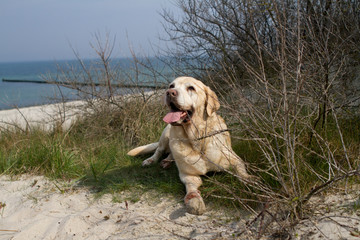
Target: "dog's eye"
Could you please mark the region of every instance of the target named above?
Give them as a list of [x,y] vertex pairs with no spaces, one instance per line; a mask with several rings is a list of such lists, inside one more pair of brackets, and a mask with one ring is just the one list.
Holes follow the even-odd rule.
[[170,88],[174,88],[174,84],[172,84],[168,87]]
[[189,91],[195,91],[195,88],[192,86],[190,86],[186,89]]

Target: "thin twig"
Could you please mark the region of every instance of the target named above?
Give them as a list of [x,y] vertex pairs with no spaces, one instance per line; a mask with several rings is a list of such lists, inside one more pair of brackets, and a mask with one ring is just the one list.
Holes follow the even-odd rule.
[[309,201],[312,196],[318,193],[323,190],[330,185],[337,182],[349,177],[360,175],[360,169],[356,169],[358,170],[353,170],[344,174],[340,176],[335,177],[328,181],[320,185],[313,188],[300,202],[301,204],[305,204],[308,200]]

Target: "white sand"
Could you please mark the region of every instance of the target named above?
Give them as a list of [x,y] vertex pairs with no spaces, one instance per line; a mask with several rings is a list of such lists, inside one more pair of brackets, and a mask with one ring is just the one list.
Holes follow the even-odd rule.
[[[65,130],[71,127],[72,123],[84,112],[92,110],[86,108],[87,104],[86,101],[72,101],[64,103],[60,103],[13,109],[0,111],[0,132],[2,129],[17,128],[23,129],[34,128],[40,128],[45,130],[49,130],[61,126]],[[129,101],[134,98],[141,98],[145,97],[153,99],[156,101],[160,102],[163,94],[163,90],[156,91],[150,91],[139,94],[134,94],[120,95],[114,98],[118,103]],[[96,99],[95,101],[91,104],[96,104]]]
[[[119,203],[113,203],[112,196],[107,195],[95,200],[94,195],[84,188],[72,187],[65,183],[56,183],[39,176],[24,176],[12,182],[7,176],[1,176],[0,181],[0,202],[7,204],[0,212],[0,239],[182,239],[186,238],[203,239],[209,239],[217,237],[230,237],[235,230],[239,230],[239,224],[244,224],[244,220],[237,223],[221,225],[213,216],[219,216],[223,214],[210,211],[202,216],[196,216],[186,213],[182,203],[182,199],[175,199],[164,197],[155,201],[153,197],[148,200],[145,195],[136,203],[128,202],[128,210],[125,202]],[[62,193],[59,188],[66,191]]]
[[24,129],[37,127],[46,130],[50,130],[56,126],[61,125],[65,129],[69,128],[73,122],[77,118],[80,111],[78,107],[84,105],[84,101],[72,101],[72,102],[52,104],[15,109],[7,110],[0,111],[0,129],[17,128]]
[[332,194],[328,194],[316,197],[313,198],[310,203],[313,210],[314,214],[311,218],[302,220],[296,227],[296,235],[301,239],[360,239],[360,186],[356,185],[346,194],[344,190],[333,192]]
[[[252,232],[247,229],[245,218],[237,221],[229,221],[222,212],[209,209],[203,216],[197,216],[186,213],[182,200],[169,197],[146,194],[137,203],[127,202],[112,202],[112,195],[106,195],[98,199],[87,189],[79,186],[75,183],[50,181],[44,177],[23,175],[17,179],[11,179],[7,176],[0,176],[0,202],[7,205],[0,210],[0,239],[108,239],[228,239],[242,231],[242,235],[235,239],[255,239],[258,225],[251,226]],[[302,221],[295,228],[293,235],[294,239],[360,239],[360,210],[354,210],[354,204],[360,201],[358,194],[333,194],[314,199],[313,204],[315,216]],[[269,239],[267,236],[260,239]]]

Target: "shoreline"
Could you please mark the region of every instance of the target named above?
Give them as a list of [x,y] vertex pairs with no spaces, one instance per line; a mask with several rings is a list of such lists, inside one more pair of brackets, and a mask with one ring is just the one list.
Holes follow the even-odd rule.
[[19,107],[15,105],[16,106],[10,106],[10,104],[8,108],[0,108],[0,112],[4,111],[13,110],[29,108],[34,107],[38,107],[50,105],[61,104],[73,102],[82,101],[84,100],[74,99],[70,99],[70,100],[62,102],[63,101],[57,101],[52,103],[48,103],[44,102],[45,103],[40,103],[28,105],[19,106]]
[[[23,130],[34,127],[48,131],[60,126],[65,130],[69,129],[74,122],[86,111],[86,100],[68,100],[70,101],[39,105],[10,109],[0,110],[0,133],[2,129],[17,128]],[[114,96],[115,100],[119,99],[119,101],[127,101],[132,99],[130,98],[145,97],[143,96],[149,97],[153,96],[158,97],[162,94],[162,88],[157,90],[149,91],[145,91],[141,93],[132,93]]]
[[44,130],[52,130],[55,126],[60,124],[64,130],[69,128],[79,115],[81,111],[81,107],[85,105],[86,102],[83,100],[76,100],[74,101],[70,101],[63,103],[58,103],[39,105],[10,109],[0,110],[0,131],[4,129],[8,129],[15,128],[24,130],[30,128],[35,127],[40,128]]

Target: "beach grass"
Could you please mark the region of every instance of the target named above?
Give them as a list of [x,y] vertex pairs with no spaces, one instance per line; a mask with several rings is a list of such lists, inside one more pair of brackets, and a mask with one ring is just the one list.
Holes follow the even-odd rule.
[[164,170],[158,164],[144,168],[140,165],[146,156],[138,157],[131,157],[125,154],[134,146],[158,140],[165,125],[154,113],[161,114],[164,110],[161,105],[149,104],[145,108],[143,102],[135,101],[127,104],[127,110],[102,107],[73,124],[71,128],[65,131],[55,127],[52,131],[45,131],[38,128],[32,128],[25,131],[18,129],[14,131],[2,131],[0,135],[0,174],[15,175],[24,174],[43,175],[51,179],[74,180],[81,186],[87,187],[100,194],[110,193],[115,194],[126,190],[132,193],[127,197],[136,201],[145,191],[156,190],[160,193],[169,194],[180,197],[184,194],[184,187],[180,182],[175,164],[169,169]]

